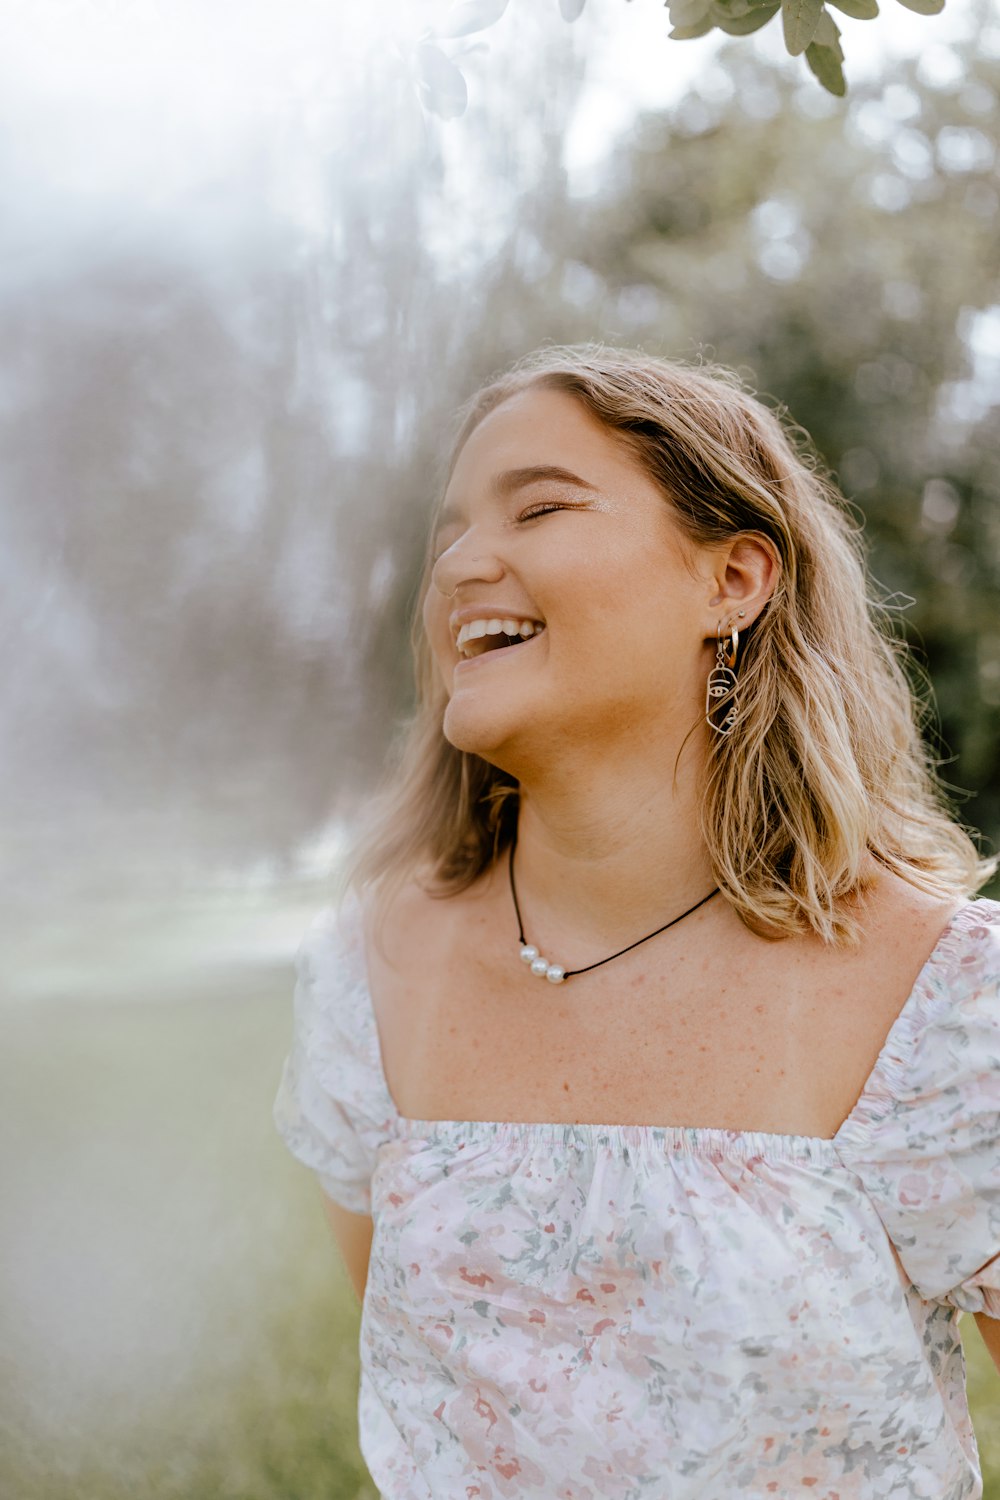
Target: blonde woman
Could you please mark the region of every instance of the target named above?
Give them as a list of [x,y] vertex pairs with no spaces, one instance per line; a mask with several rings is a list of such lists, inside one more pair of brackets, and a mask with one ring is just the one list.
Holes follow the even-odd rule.
[[982,1493],[957,1319],[971,1311],[1000,1368],[1000,902],[972,898],[994,869],[947,813],[922,746],[899,648],[879,629],[858,535],[836,493],[783,424],[725,371],[591,346],[542,349],[481,390],[465,408],[433,533],[415,628],[419,703],[405,745],[354,866],[348,898],[317,915],[298,952],[294,1040],[274,1109],[285,1142],[319,1176],[331,1222],[362,1303],[360,1447],[381,1494],[394,1500],[737,1500],[790,1496],[966,1500]]

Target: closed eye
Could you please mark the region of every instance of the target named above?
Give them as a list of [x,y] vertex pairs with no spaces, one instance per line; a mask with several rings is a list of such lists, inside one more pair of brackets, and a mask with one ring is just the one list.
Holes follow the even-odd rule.
[[539,505],[522,512],[518,518],[521,521],[528,520],[552,512],[563,509],[567,509],[572,507],[563,506],[556,504],[548,503]]
[[[582,509],[584,507],[548,502],[541,503],[522,512],[517,517],[518,523],[540,517],[546,514],[562,510]],[[453,540],[449,541],[442,545],[440,538],[442,532],[450,531],[456,522],[449,522],[440,527],[436,539],[436,545],[432,555],[432,562],[436,563],[453,544]]]

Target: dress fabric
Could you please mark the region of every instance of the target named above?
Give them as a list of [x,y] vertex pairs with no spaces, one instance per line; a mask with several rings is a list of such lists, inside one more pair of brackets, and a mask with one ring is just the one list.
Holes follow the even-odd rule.
[[318,912],[297,951],[293,1035],[273,1111],[279,1134],[336,1203],[373,1218],[374,1231],[360,1333],[359,1441],[372,1478],[385,1500],[758,1500],[804,1495],[820,1500],[977,1500],[983,1489],[958,1323],[961,1310],[1000,1317],[1000,901],[966,903],[949,922],[896,1019],[855,1107],[833,1138],[680,1126],[424,1121],[400,1116],[388,1091],[367,980],[359,903]]

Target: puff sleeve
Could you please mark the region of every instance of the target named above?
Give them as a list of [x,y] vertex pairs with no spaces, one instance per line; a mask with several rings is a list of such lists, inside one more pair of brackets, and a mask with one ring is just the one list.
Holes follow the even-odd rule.
[[380,1145],[389,1137],[392,1110],[380,1062],[377,1034],[367,989],[359,905],[355,900],[339,914],[331,907],[317,913],[296,950],[292,1044],[283,1066],[273,1109],[274,1125],[292,1155],[315,1172],[323,1189],[332,1200],[355,1213],[371,1213],[371,1179]]
[[891,1055],[884,1058],[879,1085],[872,1090],[839,1142],[841,1158],[858,1174],[916,1290],[924,1299],[1000,1319],[1000,902],[983,899],[969,903],[957,912],[922,971],[895,1033]]

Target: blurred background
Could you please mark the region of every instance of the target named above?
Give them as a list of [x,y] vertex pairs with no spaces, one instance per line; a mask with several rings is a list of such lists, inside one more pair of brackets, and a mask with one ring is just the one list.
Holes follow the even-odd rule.
[[[421,31],[449,9],[433,0],[0,0],[0,623],[6,642],[0,692],[6,768],[0,787],[0,1161],[0,1493],[14,1498],[311,1500],[374,1496],[356,1448],[357,1308],[328,1235],[314,1179],[285,1155],[269,1115],[291,1029],[292,955],[312,914],[326,903],[346,832],[404,720],[411,694],[406,633],[428,513],[454,407],[482,378],[542,341],[595,339],[732,364],[804,426],[866,524],[873,571],[934,690],[938,717],[927,728],[960,817],[992,851],[1000,841],[1000,11],[981,0],[923,17],[886,0],[876,22],[841,21],[849,94],[833,98],[773,32],[675,42],[658,0],[595,0],[569,25],[555,0],[513,0],[496,24],[444,44],[469,88],[461,115],[419,85],[412,66]],[[961,1323],[988,1500],[1000,1500],[1000,1381],[968,1316]]]

